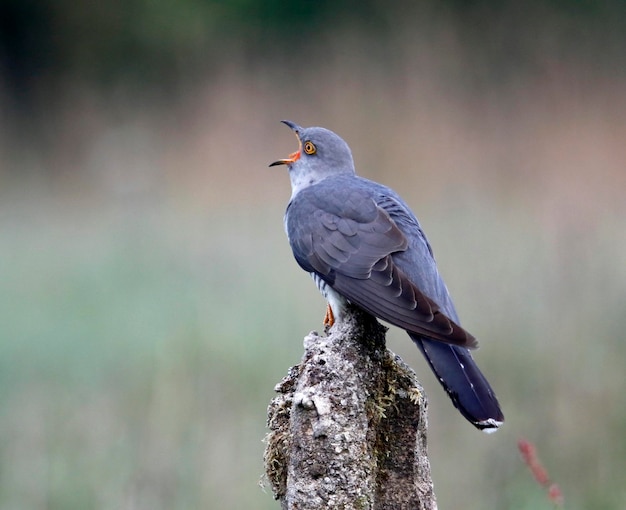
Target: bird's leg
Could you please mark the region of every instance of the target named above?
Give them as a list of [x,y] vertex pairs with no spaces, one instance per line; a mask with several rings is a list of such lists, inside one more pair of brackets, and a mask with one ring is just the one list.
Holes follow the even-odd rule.
[[330,304],[327,304],[326,313],[323,322],[323,326],[324,324],[325,328],[329,328],[333,326],[335,322],[334,314],[333,313]]

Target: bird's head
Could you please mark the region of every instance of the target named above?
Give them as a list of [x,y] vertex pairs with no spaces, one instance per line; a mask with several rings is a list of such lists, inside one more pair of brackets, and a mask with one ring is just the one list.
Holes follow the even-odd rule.
[[292,187],[293,195],[302,189],[318,182],[328,177],[341,174],[355,174],[353,158],[350,149],[344,140],[332,131],[319,127],[304,128],[290,121],[285,120],[281,121],[291,128],[296,135],[299,145],[298,150],[290,154],[288,158],[277,160],[268,166],[288,165]]

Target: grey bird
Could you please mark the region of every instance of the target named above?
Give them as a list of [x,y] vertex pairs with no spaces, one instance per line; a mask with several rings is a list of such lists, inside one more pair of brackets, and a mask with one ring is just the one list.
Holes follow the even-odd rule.
[[477,347],[476,339],[460,326],[458,316],[448,291],[438,271],[431,248],[417,219],[406,203],[390,188],[356,175],[351,151],[345,141],[332,131],[319,127],[303,128],[292,122],[283,120],[297,135],[299,148],[287,158],[273,162],[269,166],[288,165],[292,194],[284,218],[286,232],[296,261],[306,271],[310,273],[329,305],[325,322],[341,321],[347,303],[355,305],[372,315],[405,330],[421,351],[453,403],[466,419],[484,432],[493,432],[503,423],[504,418],[494,392],[468,350]]

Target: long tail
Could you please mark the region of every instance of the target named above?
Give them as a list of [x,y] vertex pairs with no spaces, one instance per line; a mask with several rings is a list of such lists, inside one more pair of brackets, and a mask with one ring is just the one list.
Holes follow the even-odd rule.
[[468,349],[451,345],[421,337],[409,333],[409,335],[421,350],[435,374],[457,408],[465,418],[478,428],[486,432],[494,432],[504,421],[504,417],[494,392],[474,361]]

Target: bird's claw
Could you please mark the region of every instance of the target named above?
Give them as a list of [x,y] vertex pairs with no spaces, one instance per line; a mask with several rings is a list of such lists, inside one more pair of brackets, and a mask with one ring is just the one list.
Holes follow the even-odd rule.
[[326,313],[323,322],[324,327],[327,329],[333,326],[335,322],[334,314],[333,314],[331,306],[327,303]]

